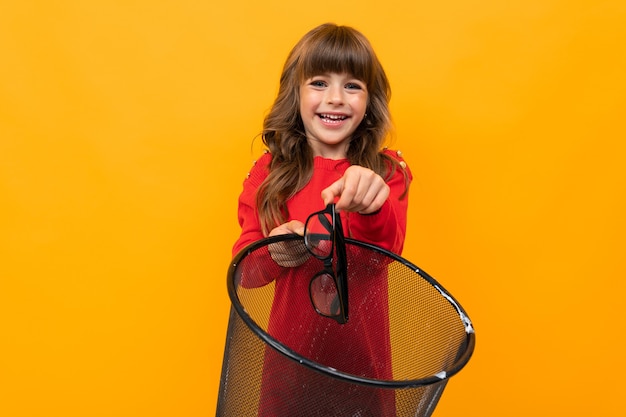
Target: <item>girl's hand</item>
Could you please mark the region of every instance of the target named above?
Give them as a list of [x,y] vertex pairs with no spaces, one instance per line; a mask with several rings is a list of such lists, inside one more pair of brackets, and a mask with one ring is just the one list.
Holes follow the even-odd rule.
[[336,209],[365,214],[369,214],[378,211],[387,199],[390,193],[390,189],[381,176],[369,169],[356,165],[349,167],[341,178],[322,191],[321,196],[326,205],[331,203],[338,197],[340,197],[336,203]]
[[[268,249],[273,260],[282,267],[296,267],[301,265],[309,258],[309,254],[304,244],[297,239],[292,241],[287,241],[274,243],[269,245]],[[270,231],[269,236],[275,236],[283,234],[297,234],[301,236],[304,234],[304,224],[296,219],[275,228]]]

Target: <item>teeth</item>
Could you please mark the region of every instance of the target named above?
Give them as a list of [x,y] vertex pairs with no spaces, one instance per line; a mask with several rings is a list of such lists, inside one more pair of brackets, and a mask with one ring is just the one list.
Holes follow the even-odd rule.
[[319,116],[326,119],[337,120],[343,120],[347,118],[347,116],[341,115],[323,114],[322,114]]

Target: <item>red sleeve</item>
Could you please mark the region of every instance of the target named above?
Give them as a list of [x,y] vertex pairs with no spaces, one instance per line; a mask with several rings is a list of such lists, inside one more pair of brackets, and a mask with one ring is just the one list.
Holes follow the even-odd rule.
[[401,152],[386,150],[385,153],[400,162],[393,175],[387,182],[390,188],[390,195],[379,211],[373,214],[363,215],[356,213],[350,213],[348,220],[349,231],[348,236],[358,240],[374,244],[397,254],[402,254],[405,237],[407,220],[408,198],[408,187],[412,177],[410,170],[401,156]]
[[241,227],[241,232],[240,236],[233,246],[232,253],[233,257],[241,250],[248,245],[264,237],[260,223],[256,201],[256,194],[259,187],[269,173],[269,164],[271,160],[271,154],[266,153],[256,162],[243,183],[243,189],[239,197],[238,204],[238,220]]

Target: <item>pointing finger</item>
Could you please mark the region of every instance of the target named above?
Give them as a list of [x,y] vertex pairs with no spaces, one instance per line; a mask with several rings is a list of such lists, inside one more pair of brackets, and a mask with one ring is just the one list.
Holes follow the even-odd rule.
[[332,203],[336,197],[341,195],[344,186],[344,182],[343,177],[332,184],[321,192],[321,197],[325,205]]

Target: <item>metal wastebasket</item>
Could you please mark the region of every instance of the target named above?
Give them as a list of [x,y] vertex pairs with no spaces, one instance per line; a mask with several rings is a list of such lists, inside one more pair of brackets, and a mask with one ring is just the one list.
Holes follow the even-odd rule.
[[[296,267],[282,266],[273,260],[269,249],[273,244],[284,243],[304,249],[303,238],[293,235],[282,235],[255,242],[234,257],[228,271],[228,290],[232,306],[228,325],[216,415],[220,417],[307,417],[311,416],[386,417],[411,417],[431,415],[449,379],[466,365],[474,351],[475,335],[471,321],[459,303],[433,278],[406,259],[373,245],[346,238],[346,246],[350,315],[346,324],[340,324],[316,313],[311,304],[308,291],[309,280],[320,269],[319,261],[313,258]],[[303,283],[288,295],[276,290],[284,278]],[[283,311],[279,318],[272,311]]]

